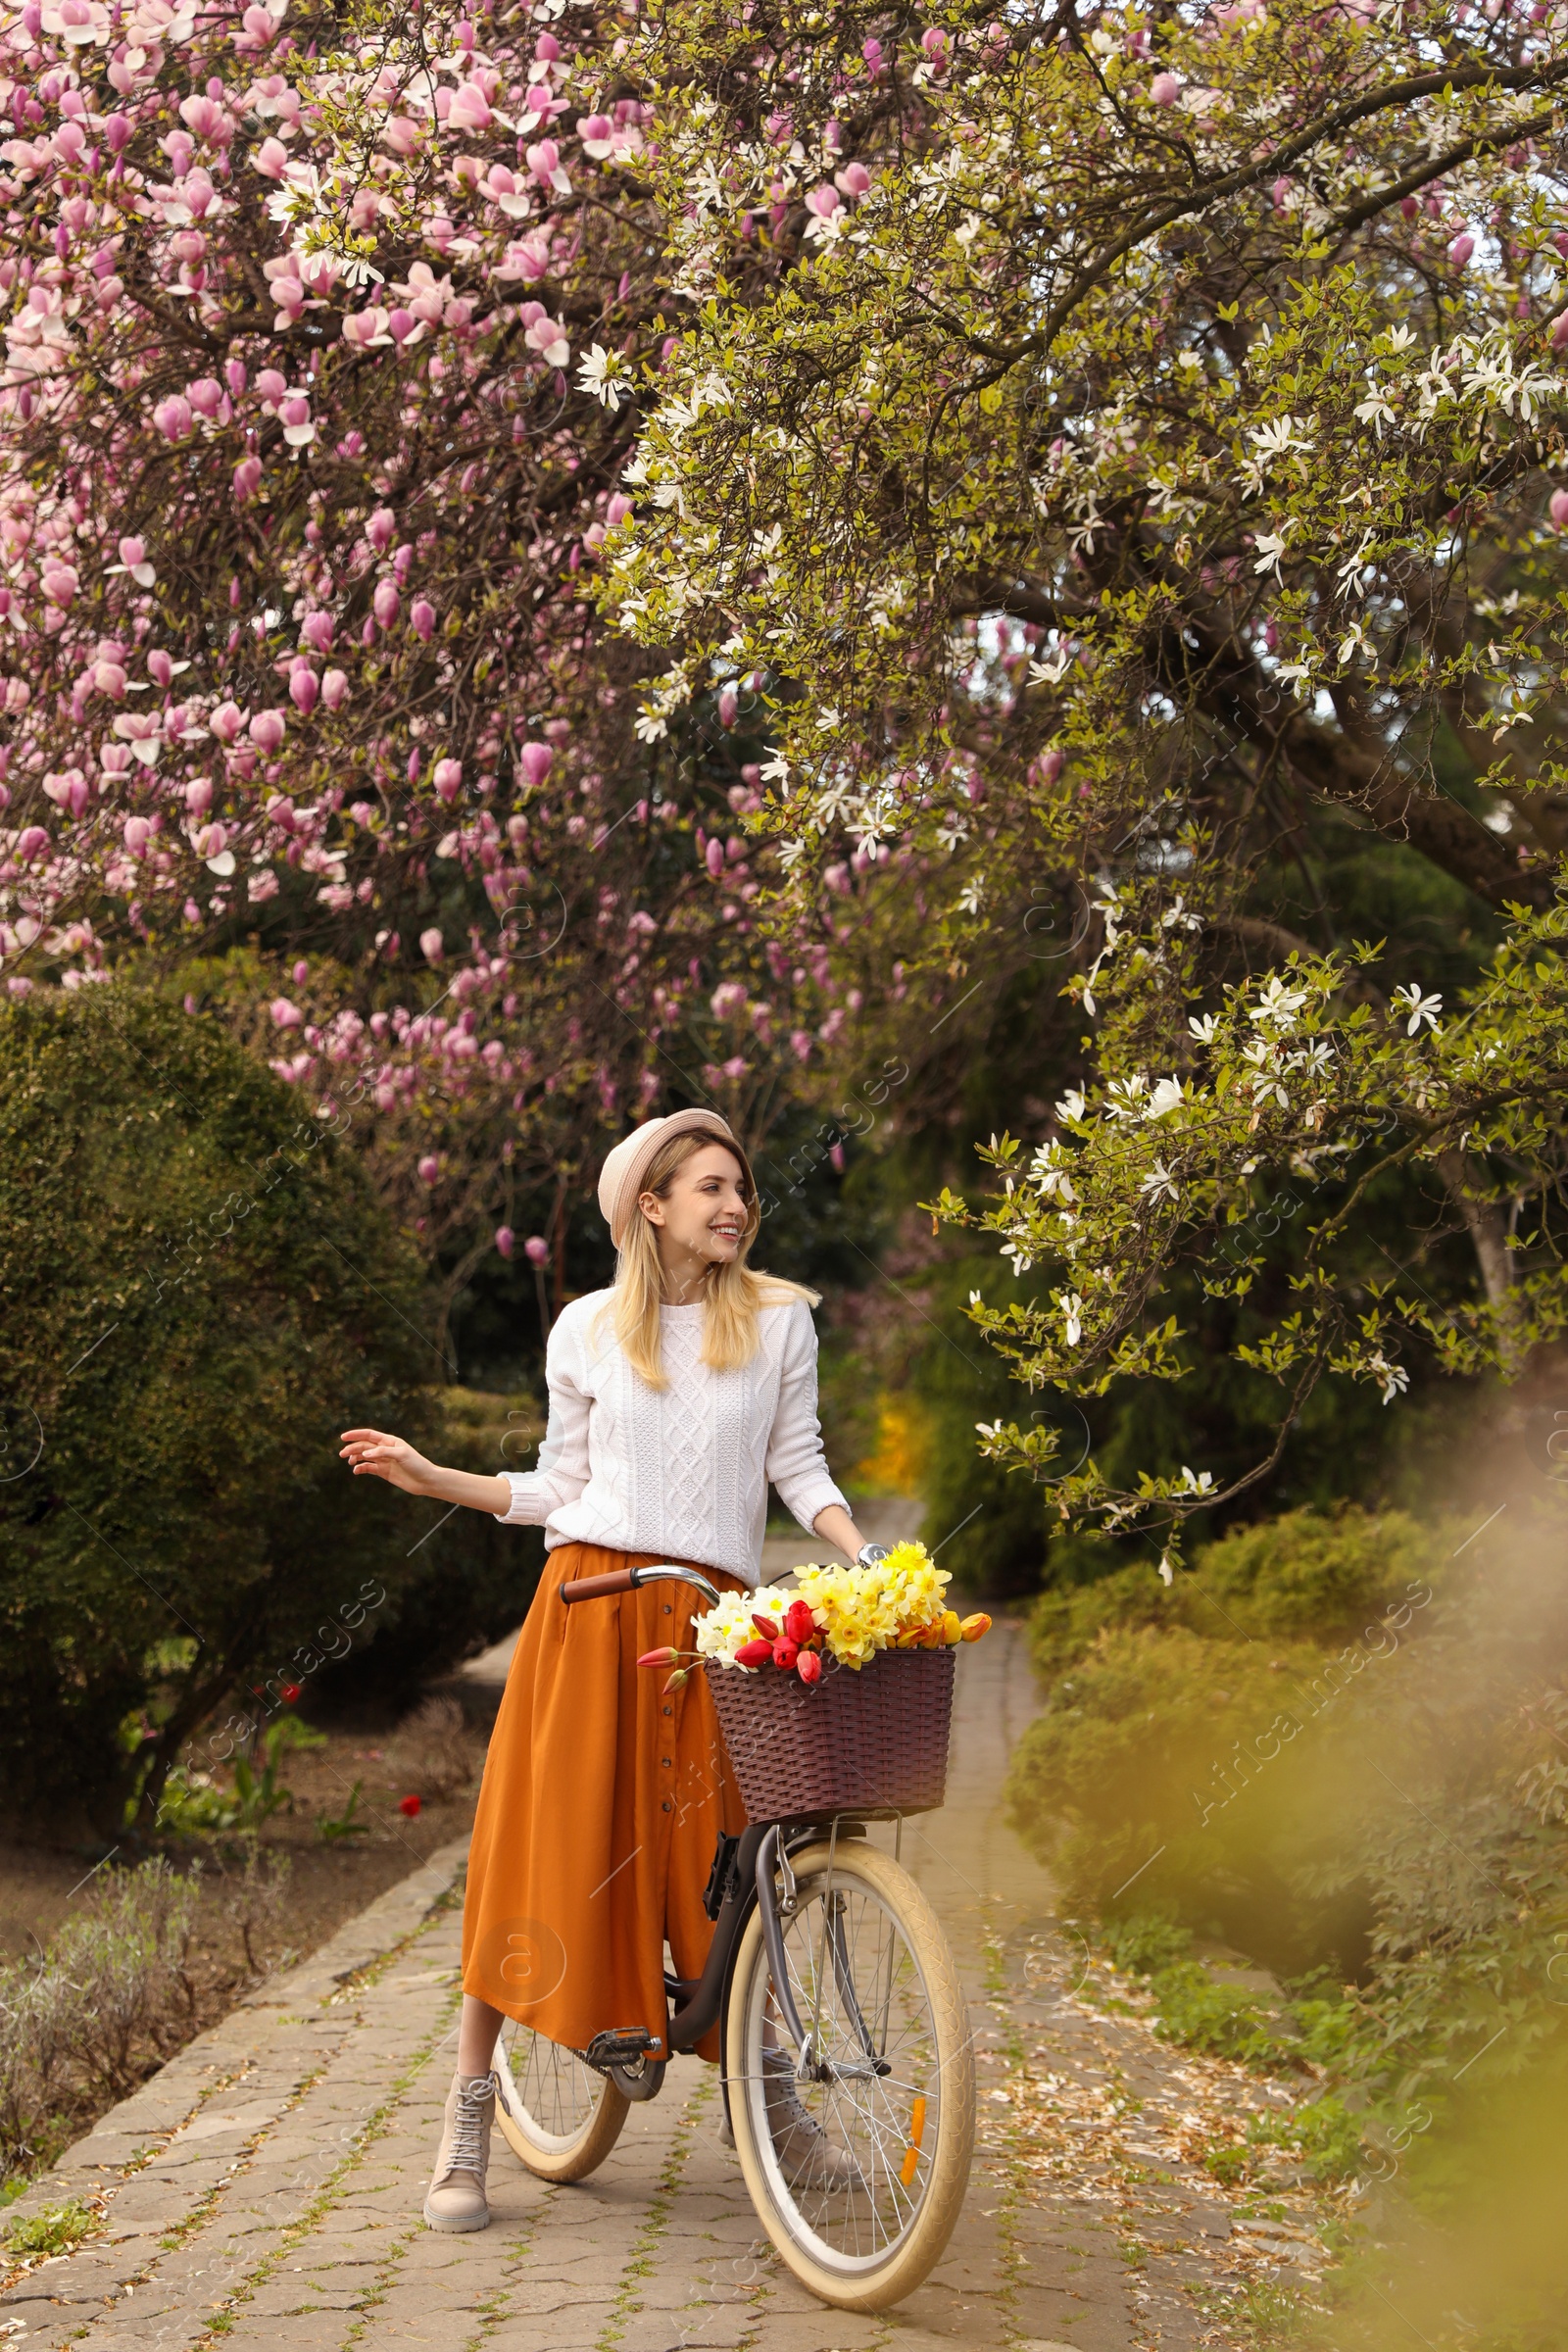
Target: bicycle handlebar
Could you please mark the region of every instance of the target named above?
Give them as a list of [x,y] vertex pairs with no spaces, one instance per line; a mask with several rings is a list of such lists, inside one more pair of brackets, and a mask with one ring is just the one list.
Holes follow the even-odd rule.
[[712,1605],[716,1605],[720,1596],[717,1590],[709,1579],[694,1569],[670,1564],[632,1566],[561,1584],[558,1589],[562,1602],[568,1606],[579,1601],[612,1596],[638,1590],[646,1584],[662,1581],[678,1581],[689,1585]]

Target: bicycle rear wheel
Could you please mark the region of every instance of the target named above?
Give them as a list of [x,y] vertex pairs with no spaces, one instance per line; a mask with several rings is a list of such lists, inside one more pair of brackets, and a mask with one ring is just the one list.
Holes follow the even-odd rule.
[[901,2301],[928,2276],[949,2241],[966,2190],[975,2128],[974,2073],[966,2009],[950,1948],[930,1905],[899,1863],[861,1841],[839,1841],[830,1876],[825,1842],[791,1857],[799,1897],[794,1915],[781,1923],[794,2000],[821,2066],[822,2080],[796,2082],[773,1997],[760,1912],[754,1912],[743,1935],[731,1983],[726,2034],[726,2071],[737,2152],[753,2202],[773,2243],[797,2278],[825,2303],[850,2310],[878,2311]]
[[525,2167],[542,2179],[572,2182],[588,2176],[604,2161],[619,2136],[629,2102],[604,2074],[586,2064],[580,2055],[510,2020],[498,2042],[494,2065],[499,2083],[496,2117],[504,2136]]

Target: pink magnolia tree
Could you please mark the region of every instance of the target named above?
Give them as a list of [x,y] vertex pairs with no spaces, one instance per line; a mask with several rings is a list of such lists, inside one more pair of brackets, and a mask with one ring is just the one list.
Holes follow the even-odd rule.
[[201,962],[187,1003],[219,1002],[318,1113],[353,1122],[426,1246],[466,1266],[534,1193],[669,1085],[755,1127],[817,1039],[771,1004],[788,960],[757,940],[745,815],[761,805],[734,686],[654,729],[638,710],[644,655],[601,633],[588,593],[604,546],[630,513],[618,480],[638,428],[632,378],[656,383],[670,304],[644,169],[649,111],[623,67],[623,29],[609,8],[567,33],[559,9],[368,11],[349,31],[326,12],[164,0],[29,0],[0,17],[0,156],[6,350],[0,403],[0,971],[13,994]]

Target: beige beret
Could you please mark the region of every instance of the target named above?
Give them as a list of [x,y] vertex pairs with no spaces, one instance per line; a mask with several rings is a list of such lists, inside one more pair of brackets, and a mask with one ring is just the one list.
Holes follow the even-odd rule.
[[726,1121],[717,1112],[689,1108],[643,1122],[611,1151],[604,1164],[598,1187],[598,1200],[617,1250],[621,1247],[652,1162],[662,1143],[682,1133],[706,1129],[732,1143],[736,1142]]

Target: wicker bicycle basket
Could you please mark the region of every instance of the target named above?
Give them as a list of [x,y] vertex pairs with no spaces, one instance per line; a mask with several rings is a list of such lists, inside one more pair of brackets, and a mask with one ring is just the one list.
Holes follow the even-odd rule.
[[956,1651],[947,1649],[882,1651],[857,1671],[829,1662],[820,1683],[808,1687],[795,1674],[765,1666],[753,1672],[707,1661],[706,1670],[726,1748],[751,1822],[840,1813],[900,1814],[937,1809],[945,1796]]

